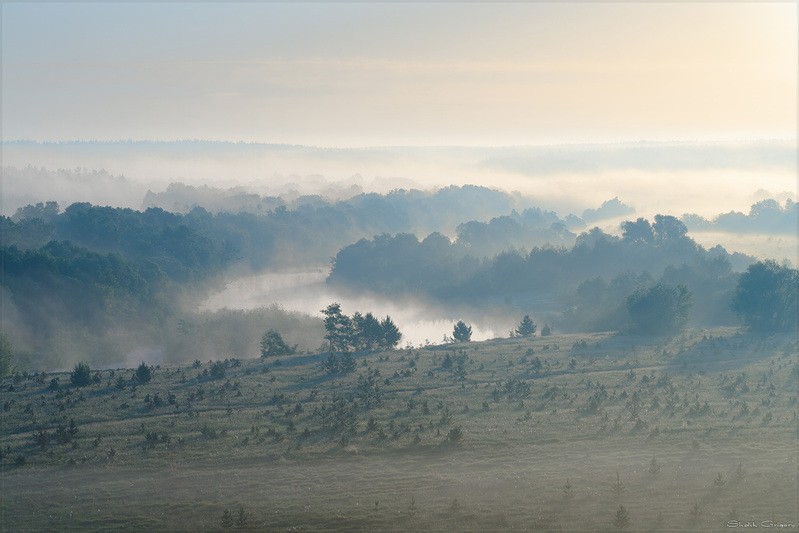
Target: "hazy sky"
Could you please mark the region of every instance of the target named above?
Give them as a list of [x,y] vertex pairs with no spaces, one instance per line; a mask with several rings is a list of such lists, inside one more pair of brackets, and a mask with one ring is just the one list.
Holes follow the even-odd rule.
[[323,4],[319,3],[184,3],[2,3],[2,139],[213,139],[325,145],[481,145],[630,140],[795,138],[797,119],[797,6],[791,3],[750,4],[736,3],[604,3],[600,4],[388,3]]

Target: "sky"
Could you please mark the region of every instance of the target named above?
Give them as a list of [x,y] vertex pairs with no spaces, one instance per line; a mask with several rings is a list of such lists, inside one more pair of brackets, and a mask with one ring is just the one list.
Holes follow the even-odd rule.
[[795,139],[797,123],[797,5],[790,3],[346,3],[2,3],[2,138],[39,140],[202,139],[332,146],[483,146],[652,140],[714,140]]

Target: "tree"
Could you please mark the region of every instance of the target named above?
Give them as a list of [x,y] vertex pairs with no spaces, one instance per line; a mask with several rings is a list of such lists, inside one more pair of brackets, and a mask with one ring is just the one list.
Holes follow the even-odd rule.
[[684,237],[687,233],[687,228],[684,223],[675,217],[670,215],[663,215],[657,214],[655,217],[655,222],[652,228],[656,239],[660,241],[676,240]]
[[550,336],[552,332],[551,330],[551,326],[549,324],[545,324],[542,329],[541,332],[541,336]]
[[296,353],[297,345],[292,346],[288,345],[277,331],[269,329],[263,336],[260,343],[261,349],[261,358],[267,357],[289,355]]
[[152,376],[152,369],[148,366],[143,361],[137,368],[135,372],[135,378],[138,383],[142,384],[146,384],[151,380]]
[[527,337],[534,336],[536,331],[536,325],[532,321],[528,315],[524,315],[519,325],[516,329],[515,334],[522,337]]
[[691,305],[691,294],[683,284],[675,287],[659,283],[647,289],[642,288],[637,290],[627,298],[626,306],[633,323],[633,329],[641,334],[654,335],[673,333],[682,329],[687,321]]
[[389,316],[387,315],[384,320],[380,324],[382,337],[381,340],[381,347],[388,349],[395,348],[402,338],[402,334]]
[[8,336],[4,333],[0,333],[0,378],[4,377],[10,374],[12,369],[13,348]]
[[614,526],[621,530],[629,526],[629,513],[623,505],[620,505],[618,509],[615,514],[613,522]]
[[778,265],[775,261],[768,260],[753,264],[740,276],[732,302],[731,308],[751,330],[759,332],[790,331],[797,327],[797,308],[799,304],[799,270]]
[[626,221],[621,224],[623,240],[627,242],[640,243],[651,243],[654,239],[654,232],[650,222],[643,218],[638,218],[635,222],[631,221]]
[[341,312],[341,307],[339,303],[332,303],[328,307],[321,311],[325,315],[324,322],[326,332],[325,339],[329,341],[331,351],[340,351],[344,352],[348,351],[352,343],[354,334],[354,328],[352,319]]
[[84,362],[78,362],[70,374],[70,380],[72,384],[77,387],[84,387],[90,385],[92,381],[91,376],[91,370],[89,364]]
[[458,321],[455,325],[453,331],[453,337],[456,341],[461,342],[468,342],[471,340],[472,328],[468,326],[462,321]]
[[358,349],[372,350],[379,346],[383,346],[383,332],[380,321],[375,318],[371,312],[364,315],[357,312],[352,317],[355,344]]

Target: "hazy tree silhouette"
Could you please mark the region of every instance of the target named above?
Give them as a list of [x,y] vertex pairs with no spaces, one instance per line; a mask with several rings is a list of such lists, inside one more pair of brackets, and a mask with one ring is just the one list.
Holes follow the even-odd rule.
[[650,288],[637,290],[627,298],[626,306],[633,323],[633,328],[636,332],[653,335],[672,333],[680,330],[686,324],[691,306],[691,294],[685,286],[681,285],[674,287],[659,283]]
[[515,330],[516,335],[523,337],[527,337],[534,336],[537,328],[528,315],[524,315],[519,325]]
[[456,341],[461,342],[468,342],[471,340],[472,328],[466,324],[462,321],[458,321],[455,325],[453,331],[453,337]]
[[74,386],[81,387],[90,385],[92,381],[91,376],[91,370],[89,365],[83,361],[75,365],[75,366],[70,374],[70,381]]
[[324,324],[326,332],[325,339],[330,342],[330,352],[339,351],[344,352],[349,350],[350,345],[354,332],[354,327],[351,319],[346,315],[341,312],[341,307],[339,303],[334,302],[321,311],[325,316],[324,320]]
[[138,383],[143,384],[147,383],[151,380],[152,376],[152,370],[143,361],[137,368],[135,372],[135,378]]
[[292,346],[288,345],[277,331],[269,329],[263,336],[260,343],[261,351],[261,357],[280,356],[296,353],[297,345]]
[[778,265],[775,261],[769,260],[753,264],[740,276],[731,305],[732,309],[751,330],[760,332],[777,331],[789,331],[797,327],[797,307],[799,303],[799,271]]
[[394,348],[400,342],[402,335],[398,328],[394,323],[391,318],[387,315],[384,320],[380,323],[382,335],[381,342],[381,347],[386,348]]

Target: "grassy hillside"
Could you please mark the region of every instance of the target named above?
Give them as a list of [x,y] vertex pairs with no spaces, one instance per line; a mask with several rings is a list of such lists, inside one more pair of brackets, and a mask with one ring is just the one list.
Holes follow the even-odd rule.
[[611,334],[571,335],[502,340],[356,355],[356,371],[343,375],[325,371],[326,354],[156,367],[148,384],[135,381],[135,369],[95,372],[92,385],[72,387],[68,373],[19,376],[2,381],[2,486],[0,528],[9,531],[52,529],[219,530],[228,525],[245,529],[338,529],[351,530],[472,529],[617,530],[624,520],[615,518],[622,505],[628,514],[627,530],[727,530],[728,520],[797,524],[797,345],[795,336],[755,337],[720,328],[662,341]]

